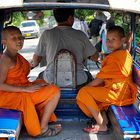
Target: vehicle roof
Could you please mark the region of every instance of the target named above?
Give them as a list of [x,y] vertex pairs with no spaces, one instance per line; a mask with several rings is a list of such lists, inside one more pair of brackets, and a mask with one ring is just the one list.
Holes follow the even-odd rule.
[[0,9],[4,9],[9,8],[14,10],[18,10],[41,9],[52,9],[58,7],[63,7],[68,8],[66,7],[73,8],[87,8],[105,10],[115,10],[126,11],[136,13],[140,13],[140,0],[62,0],[65,2],[57,2],[57,0],[11,0],[13,1],[5,0],[0,0]]

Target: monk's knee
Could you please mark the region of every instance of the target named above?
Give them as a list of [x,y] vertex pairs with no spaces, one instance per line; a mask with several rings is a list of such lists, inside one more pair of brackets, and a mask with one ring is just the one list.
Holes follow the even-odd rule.
[[83,98],[84,96],[86,100],[86,95],[87,93],[86,88],[88,87],[82,87],[79,91],[76,98],[77,100]]
[[50,85],[59,95],[60,93],[60,88],[56,85],[52,85],[54,84]]
[[24,99],[28,98],[32,99],[31,98],[30,94],[25,92],[21,92],[20,94],[20,98]]
[[59,87],[55,85],[51,85],[51,88],[53,88],[55,95],[56,93],[55,97],[59,99],[60,99],[60,88]]
[[59,91],[55,96],[57,99],[58,101],[60,99],[60,95],[61,95]]

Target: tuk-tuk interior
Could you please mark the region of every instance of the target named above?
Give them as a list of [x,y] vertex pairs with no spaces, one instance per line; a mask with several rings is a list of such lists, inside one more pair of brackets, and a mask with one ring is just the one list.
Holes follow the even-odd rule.
[[[34,12],[38,11],[51,10],[55,8],[63,8],[61,7],[69,8],[94,10],[109,11],[112,13],[116,13],[116,18],[117,20],[117,14],[121,16],[123,21],[120,24],[123,24],[127,31],[131,31],[134,35],[133,40],[131,47],[131,53],[133,57],[133,65],[134,69],[133,74],[133,78],[139,89],[140,86],[140,54],[139,33],[140,25],[139,27],[140,19],[140,1],[130,0],[132,1],[124,0],[118,0],[116,4],[116,0],[67,0],[63,1],[49,0],[26,0],[22,1],[16,0],[10,3],[4,0],[0,5],[0,33],[5,25],[6,26],[12,22],[12,14],[15,12],[23,12],[28,13],[29,10]],[[111,123],[113,124],[117,123],[116,127],[117,131],[114,126],[112,131],[115,131],[116,135],[113,140],[119,139],[123,139],[128,140],[135,138],[140,139],[139,114],[139,110],[138,106],[139,98],[139,90],[138,91],[138,100],[134,106],[127,106],[126,108],[116,107],[111,107],[107,113],[109,114]],[[75,87],[68,87],[70,88],[63,87],[61,90],[61,97],[60,102],[55,112],[61,122],[65,121],[72,122],[76,121],[77,122],[85,121],[89,120],[81,111],[76,104],[75,99],[78,91]],[[21,127],[22,114],[18,112],[10,112],[9,115],[6,109],[6,113],[3,109],[0,111],[0,123],[2,117],[10,117],[16,113],[18,113],[17,117],[17,121],[15,126],[13,126],[17,128],[8,128],[11,126],[6,126],[4,121],[1,129],[0,127],[0,138],[5,137],[11,140],[15,140],[19,138],[19,134]],[[94,71],[93,66],[92,68],[93,63],[88,63],[87,67],[89,68],[89,71]],[[5,49],[0,40],[0,50],[1,54]],[[127,130],[128,124],[131,132],[122,130],[122,127],[125,127]],[[121,120],[122,114],[126,118],[124,119],[125,123]],[[135,117],[136,114],[136,118],[132,119],[132,122],[128,122],[130,121],[132,116]],[[135,112],[130,116],[129,111]],[[72,138],[72,137],[67,139],[73,140],[77,138]],[[13,131],[9,131],[9,129],[16,129]],[[91,140],[95,138],[90,138],[85,140]],[[66,137],[61,138],[63,140],[68,138],[64,138]],[[120,23],[116,20],[118,25]],[[54,140],[51,137],[50,140]],[[1,116],[4,112],[4,115]],[[1,35],[0,38],[1,41]]]

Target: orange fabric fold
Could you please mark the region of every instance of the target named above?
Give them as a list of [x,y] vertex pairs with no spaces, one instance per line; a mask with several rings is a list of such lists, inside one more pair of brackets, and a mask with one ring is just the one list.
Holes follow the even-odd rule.
[[[27,131],[31,136],[36,136],[40,134],[41,133],[40,122],[40,118],[42,115],[44,107],[50,99],[51,100],[58,92],[59,94],[59,88],[54,85],[48,85],[50,86],[45,86],[43,87],[38,91],[32,93],[20,92],[12,92],[0,91],[0,107],[3,108],[12,109],[22,111],[23,115],[24,124],[25,124]],[[16,66],[8,71],[7,78],[5,82],[5,83],[10,84],[17,86],[29,86],[35,83],[36,82],[45,82],[42,80],[38,80],[34,82],[29,82],[27,77],[30,71],[30,66],[28,62],[19,54],[18,54],[17,58],[17,62]],[[56,121],[57,119],[55,115],[56,114],[52,114],[50,121]],[[39,118],[38,116],[39,113]]]
[[112,104],[120,106],[131,104],[133,104],[136,100],[137,88],[133,82],[132,79],[132,58],[130,54],[127,50],[119,50],[115,52],[114,52],[106,57],[102,63],[102,67],[100,71],[96,76],[97,78],[104,79],[105,83],[104,86],[99,86],[95,87],[87,86],[83,87],[78,93],[77,98],[77,103],[86,115],[91,116],[91,114],[86,107],[87,105],[97,111],[99,111],[105,109],[106,109]]

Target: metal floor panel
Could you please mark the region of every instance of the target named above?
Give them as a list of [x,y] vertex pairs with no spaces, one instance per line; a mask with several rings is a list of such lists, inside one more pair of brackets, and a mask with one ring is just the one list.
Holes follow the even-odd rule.
[[[62,122],[62,132],[56,136],[52,137],[38,138],[33,138],[28,135],[25,129],[25,128],[21,130],[20,137],[19,135],[19,140],[116,140],[114,135],[113,132],[113,130],[111,133],[107,135],[102,135],[90,134],[83,132],[82,128],[86,127],[86,122],[79,122],[75,121],[75,122],[70,121],[68,122]],[[45,67],[41,67],[41,68],[38,66],[30,72],[29,76],[31,81],[35,80],[38,74],[45,69]],[[89,68],[92,74],[95,79],[95,76],[99,70],[95,64],[95,63],[89,60],[87,63],[87,67]]]
[[63,122],[61,123],[62,125],[62,129],[61,133],[53,137],[37,138],[32,138],[29,136],[27,134],[25,130],[22,130],[20,135],[19,140],[35,140],[33,139],[38,140],[115,140],[114,135],[112,130],[111,133],[107,135],[103,135],[91,134],[86,133],[81,129],[84,128],[86,126],[86,122]]

